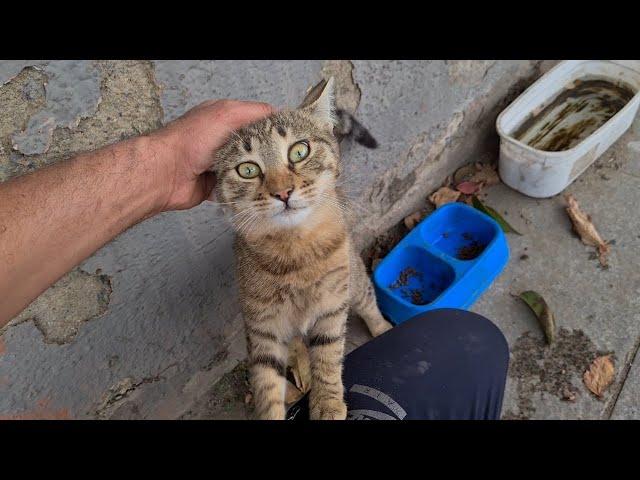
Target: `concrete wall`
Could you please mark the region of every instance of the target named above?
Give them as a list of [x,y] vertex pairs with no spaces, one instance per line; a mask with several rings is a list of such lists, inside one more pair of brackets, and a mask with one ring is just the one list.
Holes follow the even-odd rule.
[[[96,61],[0,61],[0,182],[80,152],[157,128],[205,99],[226,97],[266,101],[280,106],[297,104],[305,91],[323,75],[336,75],[340,105],[356,112],[381,145],[375,152],[347,143],[344,147],[345,181],[354,203],[357,239],[362,246],[412,212],[442,180],[464,162],[495,159],[497,140],[493,123],[500,110],[553,63],[537,61]],[[244,356],[242,328],[236,304],[231,249],[232,233],[218,206],[208,202],[190,211],[166,213],[138,225],[111,242],[37,299],[31,306],[0,331],[0,418],[179,418],[224,373],[234,367]]]

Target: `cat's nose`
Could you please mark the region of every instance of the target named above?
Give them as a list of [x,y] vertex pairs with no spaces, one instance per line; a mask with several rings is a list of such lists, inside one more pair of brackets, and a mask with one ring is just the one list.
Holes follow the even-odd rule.
[[293,191],[293,187],[291,189],[279,191],[280,192],[275,192],[271,193],[272,196],[286,203],[287,203],[290,196]]

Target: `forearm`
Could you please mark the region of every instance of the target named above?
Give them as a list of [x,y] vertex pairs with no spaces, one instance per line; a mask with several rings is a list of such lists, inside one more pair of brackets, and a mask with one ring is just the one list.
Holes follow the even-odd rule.
[[145,136],[122,142],[51,166],[0,185],[0,327],[23,309],[50,285],[114,237],[131,226],[161,210],[164,205],[162,182],[166,180],[166,173],[160,165],[157,146]]
[[161,211],[191,208],[209,197],[215,180],[210,170],[216,151],[236,129],[272,113],[272,108],[267,104],[224,100],[204,102],[150,135],[129,140],[50,166],[0,185],[0,328],[52,284],[110,240],[134,224]]

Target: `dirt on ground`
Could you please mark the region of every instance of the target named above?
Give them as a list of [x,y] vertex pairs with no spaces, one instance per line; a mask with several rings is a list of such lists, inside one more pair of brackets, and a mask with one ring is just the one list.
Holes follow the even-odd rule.
[[238,364],[234,369],[223,376],[215,385],[209,394],[204,397],[205,405],[196,405],[180,419],[189,420],[207,419],[210,420],[234,420],[250,418],[252,413],[252,403],[246,401],[249,390],[247,361],[245,361]]
[[582,383],[582,376],[594,359],[609,352],[599,351],[589,337],[581,330],[571,330],[560,328],[556,339],[552,345],[547,346],[544,339],[528,331],[521,335],[511,349],[512,356],[509,368],[509,376],[517,383],[517,411],[508,411],[503,414],[503,419],[528,419],[533,417],[535,413],[533,398],[544,393],[554,396],[562,400],[571,402],[581,395],[591,395]]
[[362,257],[368,273],[371,274],[379,262],[400,242],[409,231],[409,230],[405,225],[403,220],[389,230],[376,238],[372,244],[362,252]]

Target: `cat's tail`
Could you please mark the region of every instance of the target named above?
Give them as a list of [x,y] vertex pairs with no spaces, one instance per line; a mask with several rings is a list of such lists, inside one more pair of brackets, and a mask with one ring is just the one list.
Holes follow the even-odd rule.
[[375,149],[378,145],[378,143],[368,130],[351,114],[338,108],[335,113],[338,121],[335,129],[339,139],[350,136],[358,143],[370,149]]

